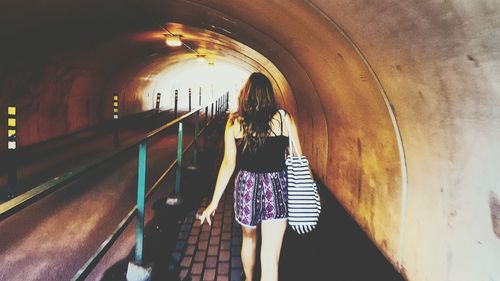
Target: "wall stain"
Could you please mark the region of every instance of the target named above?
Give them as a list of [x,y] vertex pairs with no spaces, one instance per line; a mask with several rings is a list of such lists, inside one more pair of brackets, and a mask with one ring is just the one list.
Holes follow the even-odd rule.
[[361,74],[360,77],[363,82],[366,82],[371,80],[370,76],[366,74]]
[[489,205],[491,214],[491,218],[493,227],[493,230],[496,236],[500,239],[500,200],[497,194],[496,194],[492,191],[491,190],[489,197]]
[[361,173],[359,173],[357,181],[358,183],[358,188],[357,197],[358,203],[359,205],[361,201],[361,197],[362,191],[361,192],[362,186],[362,177]]
[[357,143],[358,155],[360,163],[357,170],[357,189],[358,187],[357,193],[357,195],[358,205],[361,201],[361,196],[362,190],[361,192],[362,186],[362,170],[361,166],[362,158],[362,143],[360,139],[358,137],[357,139]]
[[383,239],[381,243],[381,245],[382,249],[387,250],[388,248],[388,244],[386,239]]
[[362,143],[360,139],[358,137],[357,142],[358,154],[358,158],[359,156],[361,159],[362,153]]
[[447,218],[447,225],[448,225],[450,229],[453,229],[454,228],[453,225],[454,220],[457,215],[457,211],[455,210],[451,210],[448,215]]
[[467,58],[468,60],[473,62],[475,67],[479,67],[480,65],[479,61],[477,59],[470,55],[467,55]]

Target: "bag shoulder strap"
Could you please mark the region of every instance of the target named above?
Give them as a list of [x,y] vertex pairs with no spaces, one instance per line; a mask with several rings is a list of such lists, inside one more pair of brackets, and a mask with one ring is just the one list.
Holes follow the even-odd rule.
[[281,109],[279,110],[280,116],[283,115],[284,122],[283,122],[287,128],[289,141],[290,155],[293,156],[294,148],[295,150],[295,154],[296,156],[300,156],[298,152],[298,149],[296,145],[296,139],[295,141],[291,133],[291,127],[287,119],[286,118],[284,110]]
[[280,123],[281,135],[279,136],[283,136],[283,118],[280,112],[279,113],[280,119]]

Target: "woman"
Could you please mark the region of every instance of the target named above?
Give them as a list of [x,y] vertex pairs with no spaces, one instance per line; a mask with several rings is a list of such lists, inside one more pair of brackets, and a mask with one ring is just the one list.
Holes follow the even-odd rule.
[[[235,177],[234,206],[236,220],[241,224],[243,237],[242,241],[241,256],[245,276],[247,281],[252,281],[255,262],[257,235],[257,225],[261,225],[261,280],[269,281],[278,280],[278,266],[282,242],[287,223],[287,182],[285,160],[285,151],[288,146],[288,139],[289,133],[298,141],[297,130],[292,118],[282,110],[277,108],[271,83],[267,77],[260,73],[252,73],[240,93],[238,101],[238,110],[230,116],[225,129],[225,146],[224,157],[219,172],[212,200],[199,218],[202,225],[205,220],[211,225],[211,218],[214,214],[220,200],[236,166],[240,169]],[[291,133],[284,125],[284,121],[291,125]],[[297,144],[300,155],[301,153],[300,144]]]

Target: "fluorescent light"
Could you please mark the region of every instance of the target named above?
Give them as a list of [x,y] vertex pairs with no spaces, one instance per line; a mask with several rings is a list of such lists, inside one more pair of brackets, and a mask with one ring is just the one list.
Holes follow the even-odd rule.
[[196,58],[197,61],[201,63],[203,63],[207,62],[206,57],[205,59],[205,55],[197,55]]
[[169,46],[174,47],[178,47],[182,45],[181,36],[182,35],[176,35],[168,34],[166,37],[166,44]]

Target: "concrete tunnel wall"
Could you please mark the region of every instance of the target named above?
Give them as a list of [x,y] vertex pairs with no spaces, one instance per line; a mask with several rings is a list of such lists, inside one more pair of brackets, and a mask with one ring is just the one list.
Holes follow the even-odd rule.
[[[215,56],[241,60],[248,70],[261,70],[273,77],[280,96],[280,102],[297,117],[305,152],[310,158],[313,169],[390,261],[410,280],[500,280],[500,191],[498,170],[500,165],[500,47],[500,4],[494,1],[354,1],[145,1],[134,3],[134,11],[147,17],[178,24],[170,27],[189,34],[193,46],[217,49]],[[182,62],[183,54],[167,53],[161,58],[148,58],[149,53],[163,48],[159,36],[133,36],[150,32],[162,33],[158,27],[142,18],[131,17],[129,9],[115,10],[118,2],[110,1],[106,4],[95,2],[62,5],[45,0],[46,21],[61,25],[71,14],[84,23],[93,10],[98,9],[102,16],[87,30],[94,30],[111,15],[116,22],[127,21],[127,25],[115,25],[90,45],[68,44],[52,53],[48,51],[41,52],[42,59],[9,60],[2,70],[1,105],[4,109],[5,101],[15,99],[30,125],[22,129],[20,138],[34,143],[107,120],[103,103],[115,89],[128,88],[125,112],[132,113],[147,109],[141,91],[148,82],[133,78],[161,72],[162,68]],[[17,18],[31,19],[27,22],[34,26],[37,20],[29,17],[35,13],[35,8],[20,7],[12,1],[9,11],[15,16],[2,14],[2,29],[13,35],[27,28],[14,24]],[[48,34],[51,23],[39,26],[41,34]],[[23,40],[10,34],[14,46]],[[17,52],[14,48],[4,47],[10,55]]]

